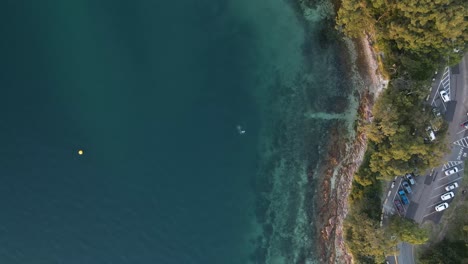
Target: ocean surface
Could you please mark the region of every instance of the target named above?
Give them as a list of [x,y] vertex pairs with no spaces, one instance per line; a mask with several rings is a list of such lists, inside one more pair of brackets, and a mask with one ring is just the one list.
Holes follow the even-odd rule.
[[[332,29],[332,7],[326,0],[303,11],[294,1],[276,0],[182,0],[176,1],[64,0],[20,1],[1,1],[0,10],[0,153],[0,263],[11,264],[101,264],[200,263],[204,264],[259,263],[314,263],[316,238],[313,215],[314,183],[320,176],[314,172],[328,140],[327,129],[336,122],[353,122],[355,106],[350,98],[352,88],[342,55],[345,51]],[[245,129],[245,134],[239,134],[238,125]]]

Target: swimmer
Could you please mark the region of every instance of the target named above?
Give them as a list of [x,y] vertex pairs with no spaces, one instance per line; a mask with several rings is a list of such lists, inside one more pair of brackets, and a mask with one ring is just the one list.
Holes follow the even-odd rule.
[[237,129],[239,134],[241,134],[241,135],[246,133],[246,131],[239,125],[238,124]]

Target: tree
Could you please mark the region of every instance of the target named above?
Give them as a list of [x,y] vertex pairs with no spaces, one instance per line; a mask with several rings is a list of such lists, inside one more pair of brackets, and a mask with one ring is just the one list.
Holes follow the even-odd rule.
[[338,28],[341,28],[346,35],[354,38],[363,36],[365,32],[373,31],[373,25],[375,25],[375,18],[374,20],[370,11],[367,7],[367,2],[360,0],[347,0],[342,2],[342,4],[338,12],[337,19],[337,24]]
[[467,48],[468,38],[468,20],[465,19],[468,8],[468,2],[464,0],[412,0],[402,1],[380,0],[342,0],[336,19],[337,26],[349,37],[362,37],[366,33],[376,38],[376,42],[387,42],[383,46],[391,48],[387,57],[399,58],[398,67],[402,67],[411,77],[417,80],[422,80],[430,78],[436,64],[438,64],[442,58],[452,65],[458,63]]
[[441,54],[452,53],[454,48],[465,48],[468,31],[468,21],[465,20],[467,9],[466,1],[460,0],[440,0],[436,1],[424,0],[411,0],[409,1],[397,1],[389,6],[392,10],[392,14],[382,21],[385,29],[387,38],[395,42],[400,50],[410,51],[422,54],[427,54],[436,52]]
[[390,223],[387,229],[388,235],[396,235],[400,241],[406,242],[412,244],[423,244],[427,242],[429,238],[429,234],[428,230],[420,228],[418,224],[411,220],[406,218],[402,218],[398,216],[395,216],[390,219]]
[[444,239],[444,240],[434,245],[428,249],[424,252],[422,254],[419,260],[421,264],[428,264],[463,263],[467,263],[468,259],[468,248],[466,244],[462,241],[451,241]]
[[385,254],[393,251],[397,243],[396,241],[389,239],[382,228],[379,227],[379,222],[368,218],[365,214],[351,213],[347,218],[345,222],[345,238],[348,246],[356,259],[363,263],[370,263],[383,262]]
[[[445,153],[448,151],[445,141],[445,130],[441,129],[438,133],[438,140],[430,143],[426,140],[428,131],[426,131],[433,117],[431,112],[422,105],[422,99],[427,91],[424,84],[420,82],[413,82],[406,80],[395,80],[391,85],[384,93],[374,107],[374,120],[365,130],[368,134],[368,138],[375,143],[374,151],[371,156],[369,167],[371,171],[380,175],[379,178],[390,179],[397,175],[403,175],[408,172],[416,170],[423,171],[429,168],[437,166]],[[363,177],[360,173],[357,181],[364,185]]]

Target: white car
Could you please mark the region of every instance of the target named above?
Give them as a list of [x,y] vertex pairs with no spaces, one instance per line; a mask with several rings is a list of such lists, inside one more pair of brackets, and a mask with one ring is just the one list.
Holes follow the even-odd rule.
[[435,205],[435,210],[438,211],[442,211],[448,208],[449,207],[448,203],[445,202],[445,203],[440,204],[436,206]]
[[448,176],[458,172],[459,171],[457,167],[454,167],[450,169],[445,171],[445,175]]
[[450,101],[450,98],[445,90],[441,90],[443,91],[440,91],[440,95],[443,101],[446,102]]
[[450,191],[454,189],[459,187],[458,183],[456,182],[454,182],[454,183],[445,187],[446,192],[447,191]]
[[442,195],[441,196],[441,200],[444,201],[448,200],[454,197],[454,193],[452,192],[448,192]]

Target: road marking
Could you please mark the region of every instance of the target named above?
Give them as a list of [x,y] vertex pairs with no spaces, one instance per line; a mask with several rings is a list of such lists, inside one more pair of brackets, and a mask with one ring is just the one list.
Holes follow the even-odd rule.
[[423,216],[423,219],[430,215],[433,215],[431,214],[438,212],[434,210],[434,211],[430,213]]
[[[393,214],[395,211],[401,216],[400,212],[398,211],[394,202],[399,189],[400,188],[397,188],[393,197],[392,200],[391,209],[392,207],[391,213]],[[401,202],[405,215],[407,210],[406,211],[405,206],[402,201],[400,196],[398,196],[399,198],[397,199]],[[400,181],[397,186],[400,186],[401,184],[402,179],[400,177]],[[398,177],[395,177],[395,181],[396,179]],[[385,200],[388,200],[388,196],[387,199]]]
[[[465,148],[468,148],[468,137],[464,137],[464,138],[458,140],[454,142],[453,143],[453,144],[461,146]],[[462,132],[466,130],[466,129],[462,131],[457,133],[457,134]]]
[[457,181],[463,177],[458,177],[460,178],[457,178],[451,182],[447,183],[449,184],[442,185],[433,189],[434,190],[438,189],[439,188],[444,187],[453,183]]
[[444,109],[446,112],[447,108],[445,104],[445,102],[442,101],[442,105],[444,106]]
[[433,207],[437,205],[448,201],[438,201],[438,202],[427,207],[428,208]]
[[441,171],[443,171],[447,170],[447,169],[458,165],[464,162],[460,161],[448,161],[448,162],[444,164]]
[[[446,176],[439,179],[438,181],[442,181],[441,180],[451,176],[455,174],[451,174],[451,175]],[[456,172],[457,176],[460,171],[461,173],[464,169],[460,169],[462,170],[459,170],[459,171],[457,174]]]
[[431,200],[437,197],[440,198],[441,195],[445,193],[441,193],[441,194],[431,197],[429,200]]
[[[436,91],[435,95],[431,103],[431,105],[434,105],[435,99],[439,97],[440,97],[439,91],[442,85],[443,90],[447,92],[447,94],[449,97],[450,99],[450,69],[447,65],[447,67],[445,67],[444,72],[437,88]],[[446,107],[442,99],[442,104],[446,111]]]
[[449,98],[451,97],[450,88],[450,68],[448,67],[447,66],[444,70],[443,78],[442,78],[441,82],[445,91],[447,92]]
[[[398,187],[397,189],[394,196],[393,195],[393,200],[395,200],[395,198],[398,192]],[[401,180],[402,180],[400,177],[400,183],[397,185],[400,186],[401,184]]]
[[[445,67],[444,72],[444,74],[442,74],[442,78],[440,79],[439,86],[438,84],[435,94],[433,99],[432,97],[432,100],[431,105],[434,106],[435,99],[439,97],[440,97],[439,91],[442,85],[445,91],[446,90],[443,84],[444,80],[446,80],[448,76],[448,67]],[[443,99],[442,101],[442,105],[444,105],[445,110],[447,110],[444,103],[443,103]],[[450,98],[450,94],[448,94],[449,96]]]

